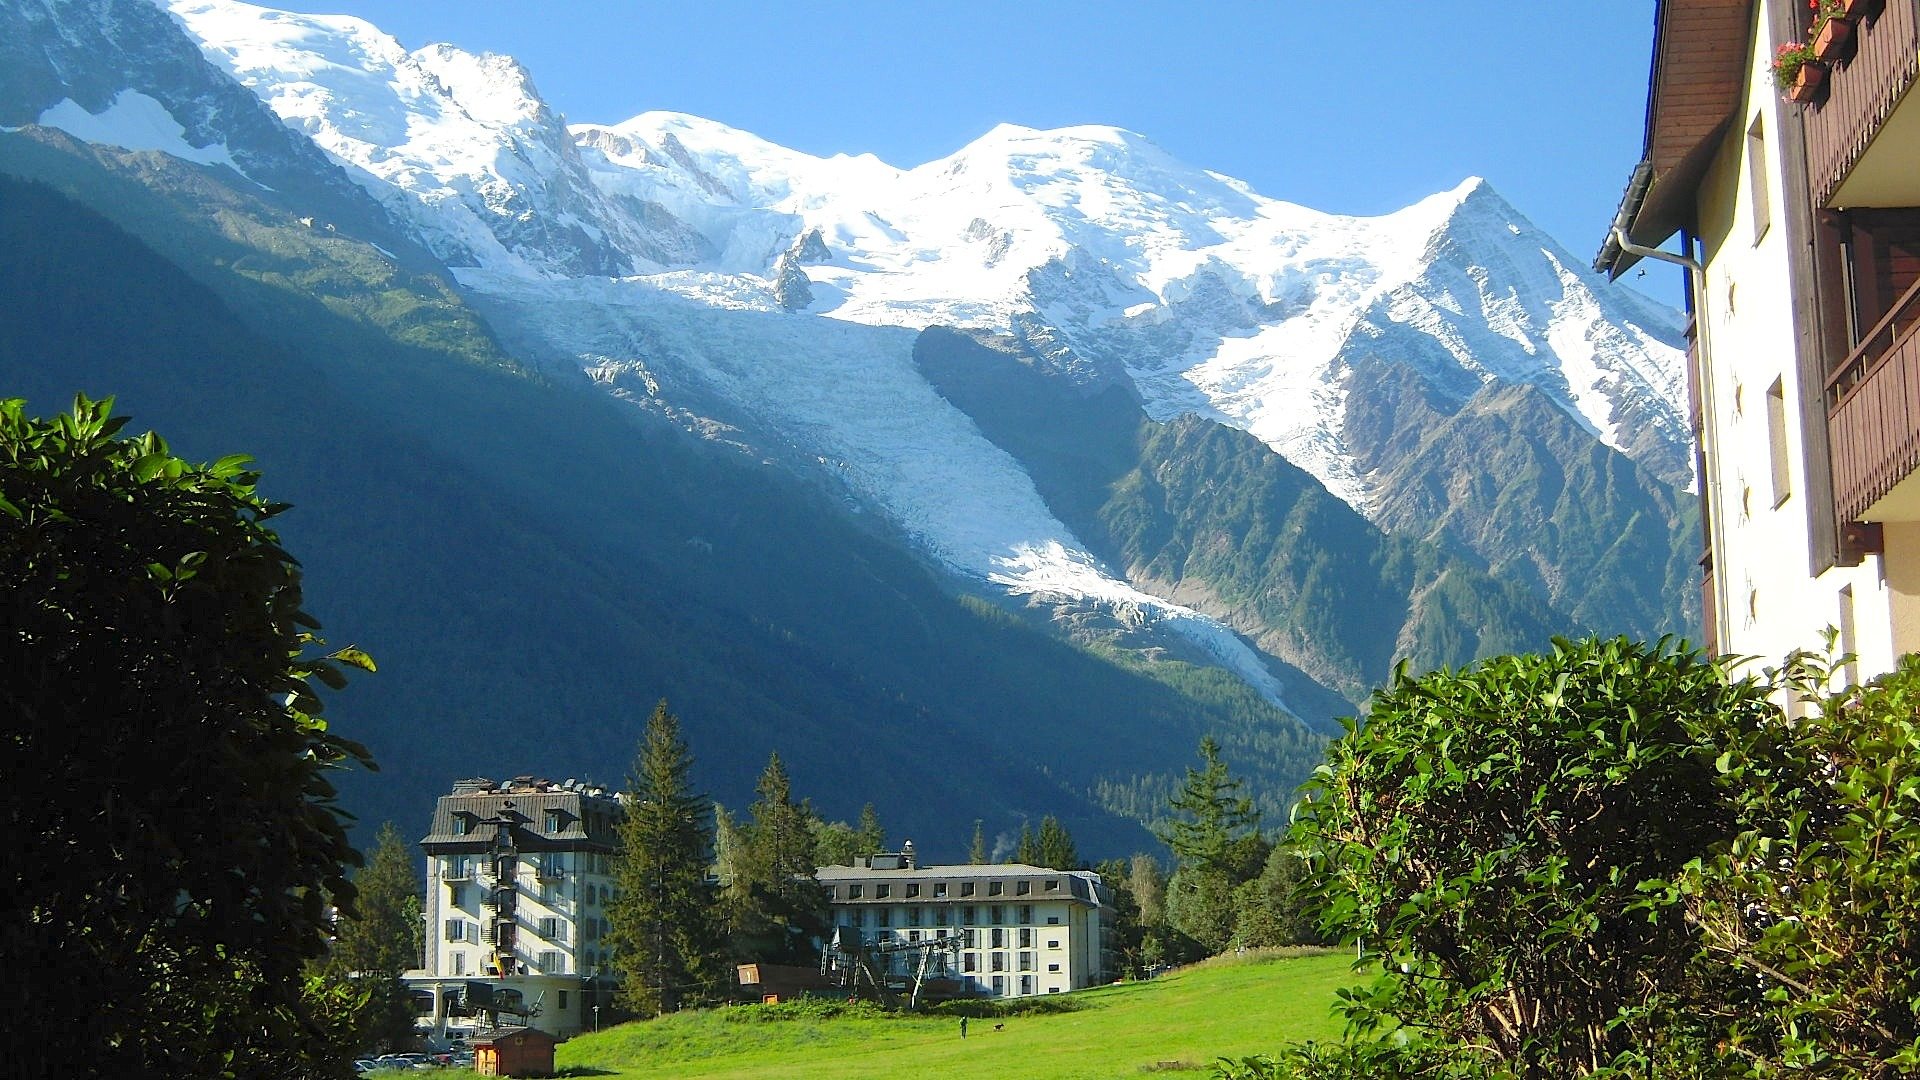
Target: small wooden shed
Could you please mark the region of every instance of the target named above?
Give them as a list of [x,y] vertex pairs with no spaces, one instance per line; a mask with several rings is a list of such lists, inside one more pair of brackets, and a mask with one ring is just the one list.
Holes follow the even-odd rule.
[[474,1056],[474,1070],[478,1075],[508,1077],[551,1077],[555,1071],[555,1056],[556,1036],[532,1027],[511,1027],[488,1032],[470,1041]]

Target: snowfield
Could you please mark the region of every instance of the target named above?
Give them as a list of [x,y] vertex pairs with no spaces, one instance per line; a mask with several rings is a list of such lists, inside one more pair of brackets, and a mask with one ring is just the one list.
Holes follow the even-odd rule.
[[1278,702],[1280,689],[1260,656],[1219,623],[1138,589],[1099,563],[1046,506],[1023,469],[921,379],[910,360],[914,332],[936,324],[1016,334],[1075,378],[1127,381],[1155,420],[1196,413],[1251,432],[1364,514],[1374,507],[1370,473],[1346,438],[1349,375],[1371,364],[1407,364],[1456,402],[1491,382],[1535,384],[1597,437],[1679,484],[1691,475],[1679,315],[1592,275],[1477,177],[1390,215],[1336,216],[1266,197],[1237,180],[1180,162],[1138,133],[1098,125],[1043,131],[1003,124],[946,158],[903,169],[868,156],[812,157],[698,116],[652,111],[615,124],[566,124],[513,59],[436,45],[410,50],[363,20],[287,13],[227,0],[158,0],[201,45],[204,54],[327,152],[447,263],[505,327],[617,392],[738,412],[748,433],[798,460],[814,460],[946,566],[1012,593],[1083,599],[1178,630]]

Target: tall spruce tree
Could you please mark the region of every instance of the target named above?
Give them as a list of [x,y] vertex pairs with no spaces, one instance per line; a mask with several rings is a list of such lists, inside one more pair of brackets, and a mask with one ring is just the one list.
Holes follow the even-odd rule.
[[407,970],[422,966],[424,927],[422,920],[423,886],[411,848],[391,821],[381,826],[361,871],[353,877],[357,895],[352,909],[337,919],[333,944],[325,963],[308,972],[323,984],[344,988],[338,1000],[351,1003],[345,1016],[334,1016],[335,1025],[352,1031],[351,1051],[375,1047],[394,1050],[410,1049],[414,1034],[413,1010],[402,977]]
[[1069,870],[1079,868],[1079,858],[1070,834],[1056,817],[1048,815],[1043,818],[1035,843],[1037,854],[1037,865],[1051,868]]
[[618,831],[622,849],[615,862],[616,897],[609,909],[613,965],[624,975],[618,998],[622,1005],[645,1017],[711,999],[721,984],[723,951],[706,874],[712,843],[705,799],[690,792],[692,757],[680,733],[679,721],[662,700],[653,710],[627,785],[625,814]]
[[397,977],[421,965],[423,926],[421,921],[422,885],[410,848],[392,822],[383,823],[363,869],[353,878],[357,893],[352,914],[339,919],[328,965],[337,972]]
[[1037,865],[1039,858],[1038,847],[1030,824],[1023,821],[1020,836],[1013,853],[1008,859],[1009,863]]
[[869,802],[863,806],[855,832],[859,843],[865,849],[857,854],[870,854],[886,850],[886,833],[879,820],[874,805]]
[[1236,930],[1235,892],[1241,884],[1262,873],[1270,847],[1258,831],[1259,814],[1242,790],[1244,782],[1231,776],[1214,739],[1207,735],[1200,744],[1202,768],[1189,767],[1180,790],[1168,801],[1176,816],[1159,835],[1177,855],[1179,866],[1167,881],[1167,922],[1210,954],[1226,948]]
[[1202,769],[1189,767],[1180,791],[1169,799],[1170,808],[1178,815],[1158,834],[1184,865],[1224,873],[1239,881],[1259,873],[1266,853],[1261,850],[1259,861],[1249,868],[1241,865],[1247,861],[1237,842],[1258,828],[1259,816],[1251,798],[1242,793],[1243,781],[1232,777],[1221,757],[1218,743],[1210,734],[1201,741]]
[[986,864],[989,860],[989,852],[985,841],[983,820],[976,819],[975,826],[969,850],[969,863],[975,865]]
[[824,933],[827,922],[827,901],[815,875],[817,865],[812,809],[793,800],[788,773],[775,752],[758,781],[750,821],[741,829],[743,842],[735,877],[728,887],[728,925],[734,953],[740,960],[782,963],[807,963],[818,957],[813,940]]

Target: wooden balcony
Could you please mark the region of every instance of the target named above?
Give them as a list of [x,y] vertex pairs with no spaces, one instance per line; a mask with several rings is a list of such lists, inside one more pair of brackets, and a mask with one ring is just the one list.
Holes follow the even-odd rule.
[[1918,281],[1835,371],[1828,383],[1829,432],[1836,512],[1841,522],[1866,520],[1869,509],[1920,467],[1920,285]]
[[[1805,111],[1810,191],[1815,208],[1834,206],[1836,197],[1882,131],[1920,72],[1920,0],[1886,0],[1879,13],[1855,28],[1856,48],[1851,58],[1837,63],[1828,76],[1829,94],[1824,103],[1808,107]],[[1871,204],[1899,206],[1874,199]],[[1890,166],[1912,169],[1890,161]]]

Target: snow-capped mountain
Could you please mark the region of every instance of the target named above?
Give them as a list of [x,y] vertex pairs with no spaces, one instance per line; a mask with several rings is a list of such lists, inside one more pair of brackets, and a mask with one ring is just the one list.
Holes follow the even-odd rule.
[[[1121,386],[1154,421],[1194,415],[1250,433],[1380,528],[1417,536],[1442,530],[1443,515],[1404,495],[1420,433],[1382,434],[1379,407],[1355,408],[1354,392],[1405,373],[1437,416],[1481,417],[1474,400],[1490,388],[1531,387],[1590,438],[1638,462],[1649,484],[1690,484],[1677,316],[1638,295],[1597,279],[1477,178],[1380,218],[1335,216],[1267,197],[1240,181],[1178,161],[1140,134],[1098,125],[1040,131],[1004,124],[945,158],[905,169],[865,156],[808,156],[708,119],[651,111],[618,124],[566,124],[513,59],[436,45],[410,49],[361,19],[282,12],[228,0],[34,0],[11,17],[34,43],[15,51],[48,85],[6,120],[61,128],[79,138],[169,152],[278,190],[305,167],[446,265],[514,351],[704,434],[717,434],[837,485],[853,509],[875,511],[933,560],[980,587],[1165,630],[1279,703],[1289,696],[1272,662],[1232,630],[1254,623],[1212,582],[1170,588],[1065,521],[1021,460],[929,382],[915,362],[918,333],[951,326],[1004,342],[1032,368],[1088,393]],[[61,72],[100,49],[122,49],[127,81],[68,93]],[[1483,567],[1506,565],[1513,530],[1458,530],[1446,542]],[[145,54],[115,28],[165,18],[199,46],[200,68],[174,42]],[[1432,490],[1456,488],[1473,462],[1423,464]],[[264,154],[260,117],[278,117],[284,150]]]
[[1110,375],[1126,374],[1157,418],[1195,411],[1253,432],[1364,512],[1371,502],[1364,455],[1345,441],[1343,382],[1353,367],[1387,354],[1462,398],[1491,380],[1540,384],[1600,438],[1673,480],[1686,476],[1684,393],[1676,317],[1635,295],[1600,282],[1477,178],[1384,218],[1337,217],[1261,196],[1243,183],[1175,160],[1140,134],[1094,125],[1043,132],[1004,124],[949,157],[904,170],[868,157],[815,158],[699,117],[651,112],[618,124],[563,127],[517,63],[437,45],[411,52],[360,20],[291,15],[219,0],[175,0],[170,7],[210,57],[345,164],[448,258],[503,274],[635,272],[684,295],[752,307],[793,307],[842,321],[918,328],[938,324],[1005,330],[1044,325],[1056,343]]

